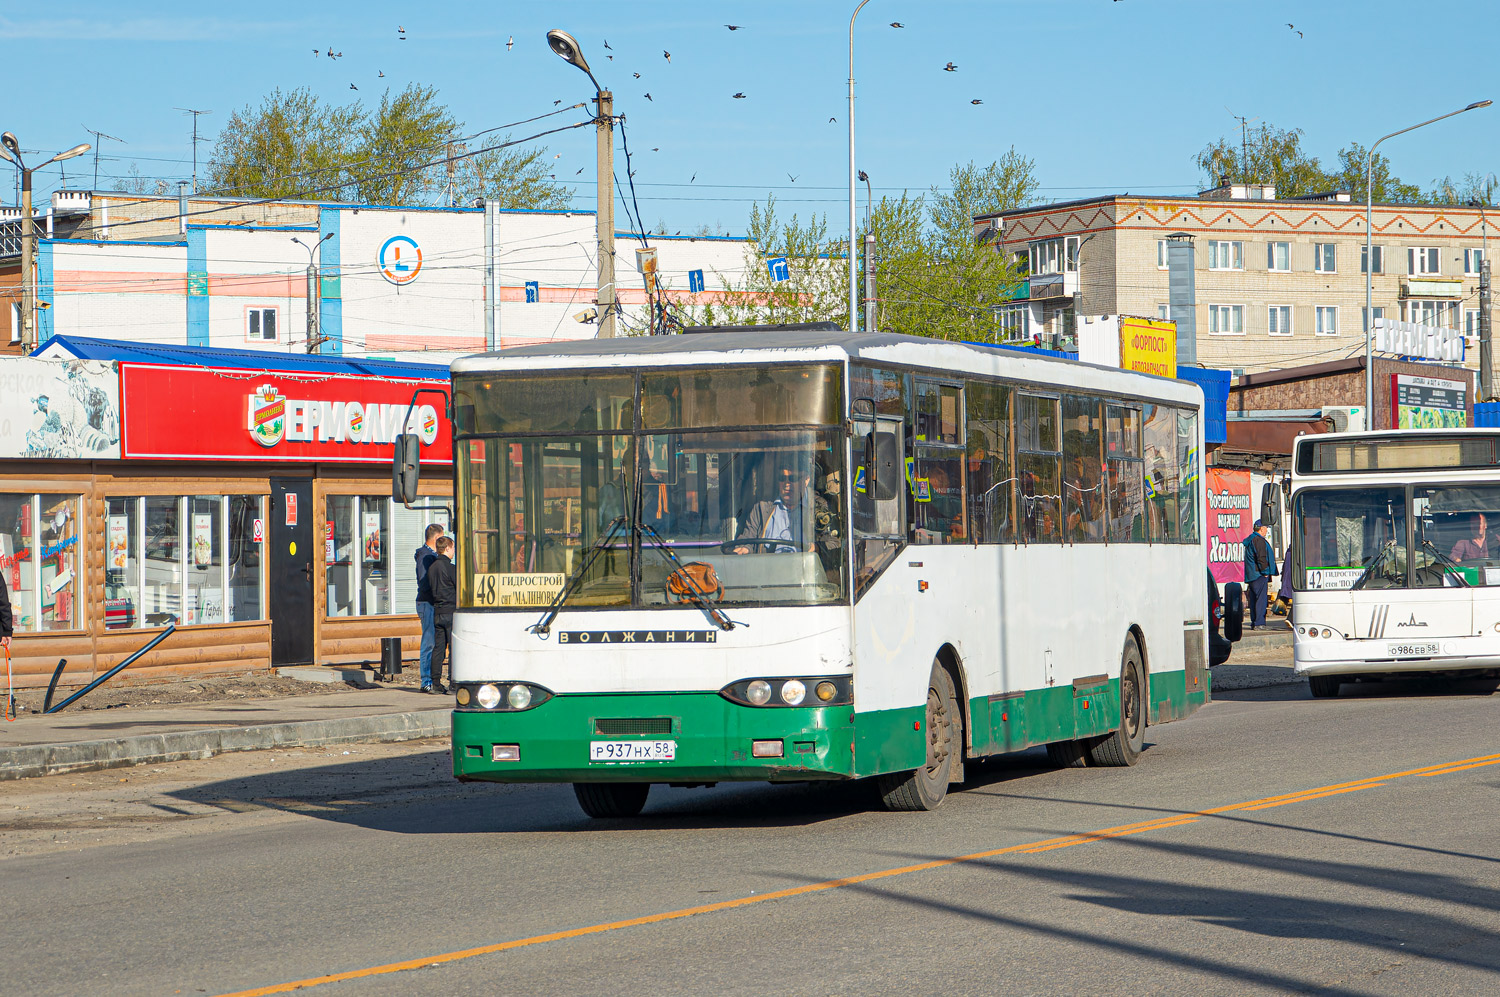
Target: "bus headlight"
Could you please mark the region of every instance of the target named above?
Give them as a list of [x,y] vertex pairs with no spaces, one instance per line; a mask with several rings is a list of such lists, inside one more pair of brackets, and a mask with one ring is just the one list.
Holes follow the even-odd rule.
[[531,704],[532,694],[527,685],[517,684],[511,687],[507,696],[507,701],[512,708],[518,710],[524,710]]
[[493,709],[500,703],[500,691],[495,685],[486,683],[478,689],[476,697],[478,704],[485,709]]
[[483,683],[465,683],[456,687],[455,694],[458,711],[471,711],[478,710],[508,712],[517,712],[534,709],[552,698],[554,693],[534,683],[511,681],[496,681]]
[[846,705],[853,703],[853,681],[850,675],[789,678],[756,678],[737,681],[720,690],[721,696],[742,706],[780,708],[807,706],[816,707]]

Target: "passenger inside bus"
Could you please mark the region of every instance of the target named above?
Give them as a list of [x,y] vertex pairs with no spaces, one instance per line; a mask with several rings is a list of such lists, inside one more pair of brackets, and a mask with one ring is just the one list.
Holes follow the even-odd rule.
[[1458,540],[1451,548],[1450,559],[1458,563],[1482,561],[1492,556],[1486,532],[1487,523],[1485,513],[1475,512],[1468,517],[1469,535]]

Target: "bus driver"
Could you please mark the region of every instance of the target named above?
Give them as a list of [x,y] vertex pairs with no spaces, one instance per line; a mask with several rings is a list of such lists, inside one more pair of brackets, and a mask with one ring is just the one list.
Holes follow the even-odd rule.
[[777,495],[775,499],[757,502],[746,517],[738,535],[739,539],[758,538],[768,540],[784,540],[786,544],[749,544],[736,546],[733,553],[740,554],[750,553],[754,547],[757,552],[794,552],[804,549],[804,540],[813,516],[811,494],[808,490],[810,475],[805,468],[784,466],[778,469],[776,477]]

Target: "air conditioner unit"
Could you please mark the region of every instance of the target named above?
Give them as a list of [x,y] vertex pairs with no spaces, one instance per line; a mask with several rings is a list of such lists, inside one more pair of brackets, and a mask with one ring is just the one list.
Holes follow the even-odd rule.
[[1334,432],[1358,432],[1366,430],[1365,409],[1363,405],[1357,406],[1323,406],[1321,410],[1322,418],[1331,424]]

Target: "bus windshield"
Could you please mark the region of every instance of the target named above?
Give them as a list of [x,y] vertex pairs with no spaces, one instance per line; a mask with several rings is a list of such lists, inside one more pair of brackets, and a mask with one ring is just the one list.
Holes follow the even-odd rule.
[[[1313,489],[1299,493],[1295,509],[1300,532],[1300,570],[1295,587],[1305,590],[1425,588],[1500,585],[1500,540],[1491,531],[1491,524],[1500,525],[1500,487],[1475,484],[1446,484],[1414,487],[1410,494],[1401,486]],[[1407,518],[1411,518],[1411,540],[1407,538]]]
[[[635,373],[548,375],[457,375],[454,386],[459,438],[457,453],[461,537],[460,606],[535,610],[550,604],[575,572],[581,572],[567,607],[694,606],[703,595],[722,606],[831,604],[846,599],[840,368],[827,364],[777,368],[656,369]],[[558,399],[567,399],[568,416],[559,416]]]

